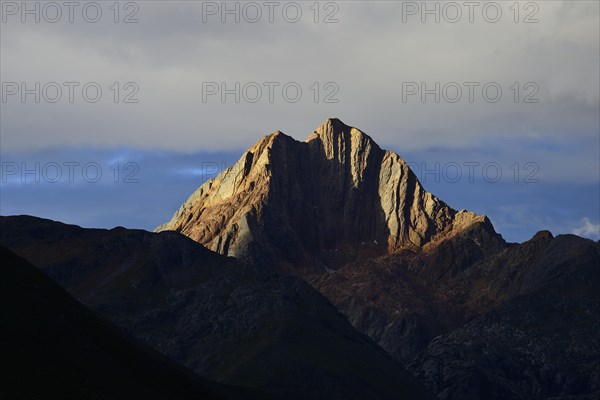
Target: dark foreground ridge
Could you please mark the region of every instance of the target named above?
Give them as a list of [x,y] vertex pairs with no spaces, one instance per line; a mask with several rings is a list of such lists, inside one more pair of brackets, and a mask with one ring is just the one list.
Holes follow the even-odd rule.
[[226,387],[203,379],[169,360],[150,348],[124,336],[117,328],[98,318],[35,267],[4,247],[0,246],[0,327],[0,345],[4,368],[0,388],[0,398],[7,399],[187,399],[223,400],[228,399],[264,398],[247,390]]
[[[31,217],[0,217],[0,242],[35,264],[91,309],[175,361],[193,370],[205,378],[227,384],[252,388],[282,399],[430,399],[419,383],[396,361],[367,337],[357,332],[325,298],[299,278],[283,276],[245,267],[234,259],[221,256],[177,233],[167,232],[159,234],[118,228],[111,230],[89,229]],[[52,313],[60,315],[58,308]]]

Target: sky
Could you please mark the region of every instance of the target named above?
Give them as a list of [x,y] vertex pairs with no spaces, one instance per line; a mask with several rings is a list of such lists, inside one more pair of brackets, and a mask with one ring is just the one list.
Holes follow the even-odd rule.
[[543,229],[600,239],[600,6],[598,1],[548,1],[416,2],[404,1],[276,2],[208,2],[186,1],[74,2],[72,9],[59,2],[0,2],[0,153],[1,159],[0,214],[30,214],[91,227],[123,226],[150,230],[167,220],[198,185],[238,159],[244,150],[265,135],[278,129],[302,141],[327,118],[335,117],[368,133],[381,147],[395,151],[409,162],[427,189],[456,209],[469,209],[489,216],[498,232],[510,241],[524,241]]

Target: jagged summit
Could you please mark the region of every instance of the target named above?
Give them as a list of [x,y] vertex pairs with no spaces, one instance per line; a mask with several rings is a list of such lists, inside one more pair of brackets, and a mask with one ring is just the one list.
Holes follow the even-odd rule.
[[347,140],[353,140],[368,141],[376,145],[374,141],[370,136],[358,129],[347,125],[337,118],[329,118],[320,125],[304,142],[309,142],[313,140],[319,140],[327,144],[332,144],[336,142]]
[[424,190],[417,178],[400,156],[380,148],[371,137],[356,128],[348,126],[335,117],[327,120],[302,143],[278,131],[264,137],[244,153],[237,163],[198,188],[175,214],[170,222],[158,227],[157,231],[176,230],[222,254],[253,260],[268,260],[287,269],[295,270],[335,268],[360,257],[381,255],[408,246],[420,246],[460,232],[477,223],[490,224],[486,217],[463,211],[458,212]]

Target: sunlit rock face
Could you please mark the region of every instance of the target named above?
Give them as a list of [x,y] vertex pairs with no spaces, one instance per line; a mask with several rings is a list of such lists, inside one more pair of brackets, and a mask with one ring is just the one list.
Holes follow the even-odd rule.
[[269,259],[280,268],[293,271],[332,270],[356,259],[390,253],[402,248],[423,245],[451,236],[475,223],[489,223],[486,217],[463,211],[457,212],[423,188],[415,175],[399,155],[381,148],[366,134],[335,119],[328,119],[302,143],[278,131],[264,137],[244,153],[237,163],[198,188],[167,223],[158,227],[156,231],[169,230],[178,231],[219,253],[252,261]]

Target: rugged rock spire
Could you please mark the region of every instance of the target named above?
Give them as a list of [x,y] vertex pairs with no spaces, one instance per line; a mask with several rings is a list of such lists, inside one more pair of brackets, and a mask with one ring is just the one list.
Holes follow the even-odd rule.
[[423,189],[417,178],[400,156],[380,148],[367,134],[336,119],[328,119],[302,143],[278,131],[263,138],[243,154],[237,163],[198,188],[175,214],[170,222],[158,227],[156,231],[169,230],[178,231],[222,254],[252,260],[269,260],[285,269],[296,270],[333,269],[359,257],[380,255],[410,246],[421,246],[456,233],[476,223],[490,224],[486,217],[463,211],[457,212]]

